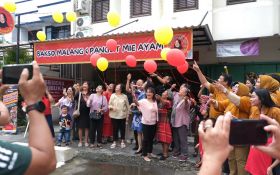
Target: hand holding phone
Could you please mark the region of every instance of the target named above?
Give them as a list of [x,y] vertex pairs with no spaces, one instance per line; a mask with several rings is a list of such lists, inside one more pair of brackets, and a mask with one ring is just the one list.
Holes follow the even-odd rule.
[[2,76],[2,83],[5,84],[18,84],[19,80],[20,77],[22,72],[24,68],[28,69],[29,73],[28,80],[30,80],[32,78],[33,74],[33,66],[30,64],[19,64],[17,65],[7,65],[3,66],[2,71],[3,69]]
[[264,129],[264,128],[267,124],[267,120],[247,120],[233,119],[231,122],[230,132],[229,143],[232,145],[263,145],[267,143],[267,133]]

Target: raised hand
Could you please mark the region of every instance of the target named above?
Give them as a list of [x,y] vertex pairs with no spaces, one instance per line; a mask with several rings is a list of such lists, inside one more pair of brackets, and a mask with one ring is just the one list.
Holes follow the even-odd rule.
[[129,73],[127,76],[127,80],[129,80],[130,81],[132,77],[133,76]]
[[200,71],[200,69],[197,63],[195,62],[197,61],[194,61],[193,68],[196,72]]
[[280,159],[280,126],[278,122],[276,120],[269,117],[265,115],[261,114],[260,117],[260,118],[265,120],[267,121],[269,125],[264,127],[264,131],[265,130],[272,133],[273,137],[272,143],[266,146],[256,146],[256,148],[268,154],[274,158],[276,159]]
[[28,80],[29,73],[27,69],[24,69],[20,77],[19,84],[19,89],[27,105],[30,105],[35,103],[41,100],[41,99],[44,95],[46,91],[46,85],[45,85],[43,77],[40,71],[39,65],[35,62],[33,62],[33,75],[32,79]]

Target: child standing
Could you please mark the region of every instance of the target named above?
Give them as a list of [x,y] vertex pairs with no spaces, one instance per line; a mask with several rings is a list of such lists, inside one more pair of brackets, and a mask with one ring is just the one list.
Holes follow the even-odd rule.
[[61,110],[61,114],[59,118],[60,132],[59,130],[58,141],[57,146],[61,146],[61,143],[63,138],[63,136],[66,142],[66,146],[68,146],[70,142],[70,134],[71,126],[70,128],[72,120],[70,115],[68,113],[68,107],[66,105],[62,105]]

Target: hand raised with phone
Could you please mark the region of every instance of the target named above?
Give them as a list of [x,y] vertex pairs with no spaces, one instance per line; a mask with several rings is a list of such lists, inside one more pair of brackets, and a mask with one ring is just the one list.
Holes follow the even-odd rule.
[[27,105],[30,105],[35,103],[41,100],[41,99],[44,95],[46,91],[46,87],[42,74],[40,73],[40,69],[38,64],[34,60],[33,65],[33,75],[32,79],[28,80],[29,74],[29,73],[28,69],[23,69],[23,71],[21,74],[19,81],[19,89]]
[[270,155],[271,156],[276,159],[280,159],[280,126],[278,122],[276,120],[262,114],[261,114],[260,118],[263,119],[267,121],[269,125],[265,126],[264,129],[265,131],[270,132],[271,132],[273,136],[272,143],[266,146],[256,146],[256,148]]

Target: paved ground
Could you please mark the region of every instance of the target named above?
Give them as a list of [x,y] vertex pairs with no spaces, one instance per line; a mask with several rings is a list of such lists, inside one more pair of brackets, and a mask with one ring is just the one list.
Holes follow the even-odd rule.
[[[135,155],[132,149],[134,145],[128,143],[126,148],[122,149],[118,146],[118,147],[114,149],[110,149],[110,144],[103,145],[103,149],[97,148],[88,148],[84,147],[78,148],[77,146],[78,142],[74,142],[71,146],[74,150],[72,151],[77,151],[78,153],[77,157],[70,161],[60,168],[59,168],[53,173],[54,175],[63,174],[93,174],[90,172],[101,172],[95,175],[103,175],[111,173],[110,175],[119,174],[125,174],[124,171],[129,173],[126,175],[134,175],[133,172],[138,171],[137,175],[143,175],[141,174],[149,175],[149,173],[155,175],[159,174],[162,175],[169,175],[192,174],[196,174],[197,170],[193,166],[197,159],[192,157],[193,149],[192,143],[190,143],[189,148],[189,157],[188,162],[182,163],[175,159],[170,156],[166,161],[161,161],[158,159],[154,159],[150,162],[145,162],[141,156]],[[0,139],[5,141],[12,142],[27,142],[27,138],[23,138],[24,133],[23,132],[16,135],[0,134]],[[161,152],[161,144],[155,144],[153,152],[156,154]],[[54,131],[58,132],[58,127],[56,126]],[[91,168],[96,166],[96,169]],[[192,139],[189,140],[192,142]]]

